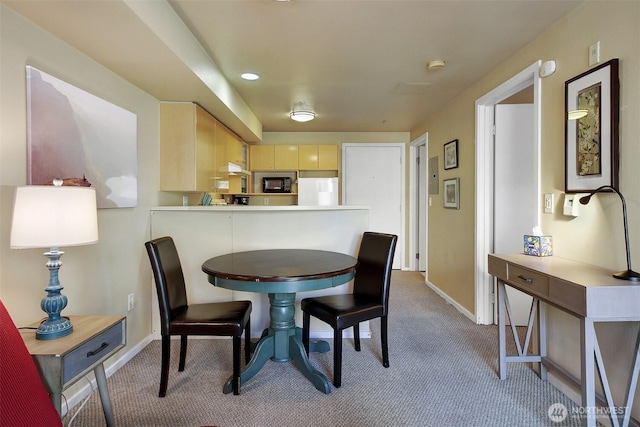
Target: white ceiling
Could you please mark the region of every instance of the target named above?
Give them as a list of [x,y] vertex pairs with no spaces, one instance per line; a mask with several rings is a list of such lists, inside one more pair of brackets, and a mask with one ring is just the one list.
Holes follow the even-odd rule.
[[[203,1],[169,0],[170,12],[182,21],[178,26],[135,12],[136,8],[168,7],[164,0],[141,2],[134,0],[33,0],[29,1],[1,0],[4,4],[160,100],[197,101],[248,141],[255,141],[260,135],[248,121],[255,119],[264,132],[292,132],[409,131],[582,3],[582,0],[498,0],[441,1],[427,0],[350,0],[293,0],[286,2],[267,0],[217,0]],[[307,123],[295,123],[287,116],[295,102],[307,102],[316,111],[317,119]],[[192,51],[175,47],[176,39],[183,43],[200,44],[212,63],[211,70],[205,62],[193,60]],[[446,59],[446,69],[428,72],[426,65],[431,59]],[[243,81],[239,76],[244,71],[256,72],[262,77],[256,82]],[[194,37],[184,37],[179,28],[183,21]],[[221,73],[227,81],[220,85]]]

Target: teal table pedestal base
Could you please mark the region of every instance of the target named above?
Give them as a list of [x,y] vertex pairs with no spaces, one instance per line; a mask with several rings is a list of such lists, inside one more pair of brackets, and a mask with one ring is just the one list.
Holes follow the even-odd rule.
[[[314,385],[317,389],[327,394],[331,392],[331,383],[326,376],[311,366],[301,340],[302,330],[295,325],[295,293],[269,293],[271,323],[255,347],[253,356],[250,361],[240,373],[240,385],[244,384],[250,379],[261,369],[268,359],[281,363],[293,360],[297,367]],[[326,352],[331,348],[326,341],[310,342],[310,351],[319,352]],[[225,384],[223,390],[225,394],[232,392],[232,377]]]

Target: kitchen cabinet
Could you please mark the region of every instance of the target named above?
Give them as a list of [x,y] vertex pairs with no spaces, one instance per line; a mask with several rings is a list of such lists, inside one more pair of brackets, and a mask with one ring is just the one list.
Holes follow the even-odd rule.
[[216,182],[216,152],[217,148],[216,133],[218,123],[216,119],[195,103],[160,103],[160,191],[198,192],[203,191],[215,191]]
[[274,152],[274,145],[251,145],[249,149],[250,149],[250,157],[249,155],[250,169],[252,171],[259,171],[274,170],[275,161]]
[[289,171],[294,170],[298,170],[299,158],[299,149],[298,145],[276,145],[274,149],[274,162],[275,170],[285,170]]
[[282,171],[294,171],[298,170],[298,145],[250,145],[250,170],[255,171],[267,171],[271,170]]
[[299,145],[299,170],[338,170],[338,145]]

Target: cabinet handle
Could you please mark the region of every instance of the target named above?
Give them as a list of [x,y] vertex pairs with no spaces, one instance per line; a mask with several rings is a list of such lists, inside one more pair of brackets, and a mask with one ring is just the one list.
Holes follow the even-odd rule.
[[528,278],[523,275],[520,275],[517,277],[527,282],[528,283],[533,283],[533,279],[532,278]]
[[87,357],[91,357],[94,356],[99,353],[105,349],[109,346],[108,343],[104,342],[103,342],[101,346],[97,349],[92,351],[87,352]]

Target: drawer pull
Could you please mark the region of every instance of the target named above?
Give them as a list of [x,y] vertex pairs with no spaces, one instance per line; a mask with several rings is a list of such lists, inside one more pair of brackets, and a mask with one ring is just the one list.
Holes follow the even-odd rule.
[[533,278],[528,278],[523,275],[520,275],[517,277],[527,282],[528,283],[533,283]]
[[104,349],[108,348],[109,344],[105,342],[103,342],[101,346],[97,349],[92,351],[87,352],[87,357],[91,357],[94,356],[104,350]]

